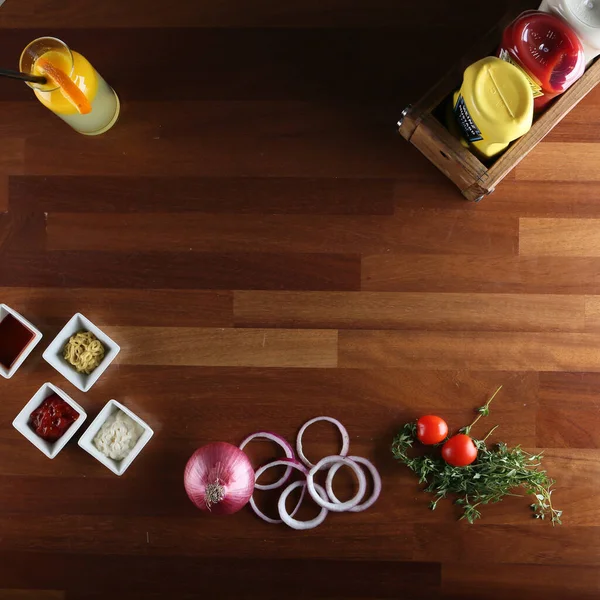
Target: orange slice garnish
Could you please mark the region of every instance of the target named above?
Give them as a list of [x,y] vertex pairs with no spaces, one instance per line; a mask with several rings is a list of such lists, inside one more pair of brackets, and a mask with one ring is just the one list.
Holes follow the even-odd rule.
[[38,59],[36,66],[40,69],[41,73],[53,81],[61,90],[63,94],[76,108],[80,114],[87,114],[91,112],[92,108],[91,104],[85,95],[77,85],[71,80],[69,76],[46,59],[42,57]]

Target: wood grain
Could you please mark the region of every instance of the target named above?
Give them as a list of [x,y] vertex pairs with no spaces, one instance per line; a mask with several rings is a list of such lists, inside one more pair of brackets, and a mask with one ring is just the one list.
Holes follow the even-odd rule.
[[573,295],[554,296],[550,295],[409,293],[363,292],[357,293],[321,292],[282,292],[236,291],[234,295],[234,319],[237,326],[280,327],[331,327],[349,329],[403,329],[505,331],[581,331],[596,306],[600,317],[600,302],[596,298]]
[[521,180],[564,181],[600,181],[600,175],[596,166],[600,157],[599,151],[596,144],[587,142],[562,141],[560,142],[542,142],[530,160],[524,162],[516,168],[516,178]]
[[26,250],[10,253],[0,262],[0,278],[4,284],[13,287],[28,286],[94,288],[103,287],[144,289],[148,287],[155,289],[271,289],[358,290],[360,286],[360,257],[355,254],[304,254],[281,255],[274,253],[246,253],[154,252],[150,253],[138,252],[125,253],[111,252],[33,252]]
[[121,346],[123,353],[119,358],[119,364],[205,366],[290,367],[296,366],[329,368],[337,366],[337,330],[312,330],[227,329],[167,327],[111,327],[104,328]]
[[339,365],[346,368],[385,367],[439,369],[462,369],[468,364],[470,368],[482,370],[500,370],[577,371],[600,371],[600,356],[597,350],[600,338],[597,334],[561,333],[536,333],[434,332],[354,331],[340,331],[339,344]]
[[0,292],[2,300],[6,305],[19,305],[26,314],[34,314],[46,324],[62,325],[76,312],[82,312],[101,327],[106,322],[114,325],[150,325],[204,327],[230,327],[233,323],[233,300],[231,292],[204,290],[99,289],[93,290],[82,288],[16,288],[4,287]]
[[409,5],[399,14],[396,3],[390,0],[378,0],[374,3],[363,0],[329,0],[325,2],[314,0],[307,1],[291,0],[284,5],[274,8],[270,2],[263,0],[256,2],[253,11],[248,11],[245,2],[238,0],[225,5],[203,4],[196,6],[180,0],[169,7],[163,4],[156,4],[151,12],[147,10],[147,4],[141,0],[132,0],[124,7],[116,2],[108,2],[102,11],[93,0],[81,0],[76,10],[69,4],[57,6],[52,5],[52,12],[48,8],[48,0],[31,0],[26,7],[15,7],[15,2],[8,2],[0,17],[0,26],[5,28],[44,27],[110,28],[129,27],[254,27],[258,26],[279,27],[316,27],[365,26],[380,27],[384,25],[420,25],[434,13],[436,24],[459,24],[465,14],[491,22],[494,15],[490,10],[484,10],[476,0],[467,0],[459,11],[451,10],[443,0],[434,0],[427,9],[418,5]]
[[[120,251],[156,251],[165,247],[175,251],[192,251],[213,252],[218,249],[234,252],[276,252],[286,248],[303,253],[372,253],[406,251],[441,253],[479,254],[516,253],[517,239],[517,220],[505,217],[481,217],[475,213],[461,219],[454,214],[437,214],[435,219],[424,219],[411,214],[398,213],[393,217],[322,216],[316,220],[311,216],[280,215],[274,216],[189,214],[182,223],[180,215],[129,215],[116,218],[112,215],[97,215],[92,226],[85,215],[55,213],[48,216],[48,246],[50,250],[63,250],[102,251],[106,246],[106,239],[111,239],[111,248]],[[136,232],[142,232],[146,235],[137,237]]]
[[42,590],[36,589],[34,590],[0,589],[0,600],[65,600],[65,592],[56,590]]
[[[172,212],[178,214],[191,212],[244,214],[248,213],[293,214],[361,214],[369,215],[394,214],[393,180],[363,179],[244,178],[178,177],[65,177],[58,176],[45,178],[18,176],[10,179],[10,195],[15,207],[26,206],[36,210],[48,212],[87,213],[159,213]],[[86,204],[80,201],[85,194]]]
[[569,142],[575,139],[584,142],[594,142],[595,125],[598,123],[598,99],[600,96],[600,90],[597,86],[589,95],[581,101],[578,110],[571,111],[561,122],[561,126],[556,128],[544,139],[549,142],[559,142],[564,141]]
[[390,254],[384,254],[364,256],[362,260],[362,289],[370,291],[393,291],[473,293],[578,294],[600,294],[600,260],[596,257],[532,256],[487,256],[483,257],[464,255]]
[[[182,123],[182,117],[189,117],[194,125],[203,125],[215,133],[216,120],[211,127],[207,119],[209,113],[224,115],[229,109],[229,118],[242,126],[237,136],[241,151],[246,146],[243,130],[254,130],[266,120],[265,109],[272,112],[271,126],[276,129],[287,125],[279,118],[294,106],[298,109],[305,107],[310,114],[312,104],[321,114],[330,113],[333,128],[351,112],[358,115],[353,129],[346,129],[345,137],[357,151],[360,138],[380,139],[385,131],[365,130],[362,121],[366,115],[379,113],[378,120],[385,115],[376,109],[390,110],[390,106],[373,105],[374,101],[392,102],[395,95],[421,91],[429,79],[420,67],[425,63],[438,75],[446,68],[430,54],[423,55],[422,62],[406,65],[413,78],[406,82],[389,69],[393,53],[407,51],[420,40],[446,44],[448,59],[459,53],[470,42],[466,39],[450,44],[457,31],[468,32],[468,24],[458,26],[440,25],[432,29],[425,24],[390,28],[335,27],[325,28],[202,28],[187,26],[172,28],[90,28],[110,35],[111,45],[105,46],[102,37],[90,37],[88,28],[69,28],[67,23],[51,29],[56,35],[68,40],[73,48],[96,55],[95,67],[117,88],[126,102],[121,115],[122,120],[157,131],[160,124]],[[8,59],[10,53],[22,50],[27,41],[43,34],[43,28],[3,29],[4,51]],[[169,86],[148,85],[147,72],[153,68],[170,74]],[[201,60],[191,65],[186,61],[174,61],[173,56],[181,55],[192,43]],[[9,86],[3,100],[28,99],[26,86],[20,87]],[[369,46],[369,56],[386,58],[372,62],[370,69],[356,69],[356,61],[365,60],[363,46]],[[295,117],[296,126],[288,130],[300,143],[306,130],[302,119]],[[268,127],[260,138],[266,147],[283,142],[267,135],[272,129]],[[351,100],[341,104],[313,104],[315,100],[341,99],[345,96]],[[246,105],[255,112],[256,122],[243,124]],[[204,112],[198,110],[201,106],[182,101],[207,101]],[[123,135],[113,132],[110,137],[123,143]],[[49,140],[38,139],[40,147],[49,148]],[[198,148],[204,147],[199,140],[187,139]],[[236,132],[231,129],[223,142],[233,138]],[[356,102],[361,97],[365,107],[359,111]],[[395,136],[389,135],[388,140],[391,147],[395,145]],[[170,110],[177,101],[182,102],[177,111]],[[131,131],[130,143],[138,132],[137,127]],[[129,60],[121,61],[124,51],[129,53]],[[69,143],[80,145],[77,135]],[[161,106],[152,106],[148,101],[160,102]],[[102,141],[99,145],[113,147],[110,143]],[[367,161],[375,166],[375,155]],[[329,129],[326,124],[322,132],[326,136]],[[240,53],[236,42],[245,48]],[[233,102],[240,109],[233,112]],[[185,163],[194,162],[189,155]],[[131,143],[121,150],[132,149]],[[57,147],[65,147],[55,139]],[[149,114],[156,118],[142,119]]]
[[549,594],[560,594],[566,600],[591,600],[597,596],[600,589],[600,577],[595,569],[587,567],[566,567],[541,565],[533,568],[517,564],[487,564],[475,572],[463,563],[444,564],[443,572],[444,588],[448,598],[474,598],[480,588],[486,588],[489,598],[501,600],[511,595],[520,595],[524,581],[530,582],[532,589],[529,598],[541,600]]
[[[55,34],[88,58],[122,98],[121,118],[110,132],[95,139],[77,135],[40,105],[27,87],[4,78],[0,83],[0,298],[40,328],[44,338],[11,380],[0,379],[0,600],[195,600],[199,597],[270,598],[495,600],[506,597],[552,600],[586,600],[599,597],[600,535],[600,352],[600,180],[596,163],[600,137],[600,89],[587,96],[486,200],[466,203],[447,178],[397,134],[395,124],[403,107],[418,100],[505,11],[509,3],[336,0],[230,2],[176,1],[8,0],[0,8],[0,64],[14,67],[25,44],[41,35]],[[375,506],[361,513],[333,514],[316,530],[298,532],[264,523],[246,508],[224,520],[200,513],[187,498],[181,481],[185,463],[196,448],[213,441],[241,442],[251,431],[274,431],[293,443],[301,424],[318,415],[335,416],[348,428],[351,453],[371,459],[381,472],[383,492]],[[482,509],[483,519],[473,526],[458,521],[459,507],[448,501],[429,511],[430,496],[391,455],[390,442],[400,427],[426,413],[443,416],[453,432],[466,424],[499,384],[504,387],[473,434],[483,436],[498,423],[490,440],[544,452],[543,466],[556,481],[555,504],[564,511],[562,528],[532,519],[527,497],[511,497]],[[156,434],[121,478],[71,442],[51,462],[11,426],[14,418],[45,381],[55,383],[86,410],[88,424],[113,397],[149,423]],[[118,341],[123,351],[88,393],[81,393],[42,359],[42,353],[67,320],[80,311]],[[339,436],[330,423],[311,426],[303,441],[311,460],[339,452]],[[281,455],[279,448],[258,441],[247,448],[255,467]],[[256,493],[258,505],[276,516],[276,490]],[[343,471],[335,483],[349,493],[353,484]],[[317,508],[308,502],[299,513],[309,519]]]
[[465,212],[512,214],[519,214],[521,218],[528,217],[542,218],[551,217],[574,218],[600,217],[600,182],[565,182],[543,181],[525,181],[508,178],[496,190],[490,202],[470,203],[462,201],[460,197],[446,198],[444,190],[447,186],[447,180],[432,177],[428,182],[423,182],[419,187],[419,194],[416,198],[408,192],[405,185],[397,184],[395,190],[395,202],[398,207],[406,207],[433,209],[451,208]]
[[594,219],[556,219],[552,218],[538,219],[525,218],[520,220],[519,253],[523,255],[577,256],[581,257],[600,256],[600,220]]
[[[118,570],[121,557],[67,553],[57,555],[31,554],[34,558],[43,560],[45,566],[39,579],[50,578],[58,583],[66,580],[65,565],[74,565],[69,596],[74,598],[97,599],[99,594],[115,593],[119,600],[129,595],[137,600],[141,598],[139,590],[144,588],[149,572],[155,571],[164,572],[166,577],[156,583],[155,589],[147,591],[148,598],[159,598],[168,593],[171,598],[191,600],[206,589],[206,581],[217,580],[221,586],[233,570],[240,573],[240,579],[228,583],[228,588],[238,597],[250,599],[263,584],[268,571],[264,570],[264,561],[256,557],[249,559],[207,559],[200,561],[194,557],[182,557],[177,560],[167,557],[145,555],[131,558],[129,562],[131,566],[130,573],[121,590],[112,590],[108,577],[100,577],[92,590],[84,575],[91,570],[99,574]],[[434,589],[440,580],[440,570],[438,565],[423,562],[404,565],[395,561],[370,561],[360,564],[333,558],[325,562],[335,581],[360,575],[362,581],[354,586],[355,597],[373,598],[369,591],[374,586],[380,586],[382,597],[392,597],[398,590],[412,592],[423,586],[427,589]],[[261,597],[275,599],[282,588],[289,588],[289,597],[302,598],[306,590],[297,585],[298,581],[310,576],[318,577],[324,563],[311,560],[288,561],[284,559],[275,561],[276,572],[269,576],[278,587],[261,591]],[[3,554],[2,575],[10,581],[17,581],[24,577],[14,570],[24,555],[19,553],[12,556]],[[335,597],[336,591],[334,584],[330,581],[321,590],[326,596]],[[198,575],[191,583],[181,576],[190,569],[195,570]],[[427,582],[414,586],[413,575]]]
[[[547,447],[594,448],[600,448],[600,435],[597,431],[587,428],[585,424],[596,417],[600,408],[597,396],[597,387],[599,380],[595,373],[557,373],[555,374],[544,374],[540,386],[540,404],[543,408],[538,415],[537,422],[537,435],[540,444]],[[562,424],[560,429],[553,427],[552,423],[558,421]]]
[[587,331],[600,331],[600,297],[596,296],[585,296],[585,327]]
[[0,175],[0,213],[7,212],[8,210],[9,193],[8,192],[8,177]]
[[[414,558],[427,556],[429,560],[454,561],[458,555],[465,562],[480,562],[491,546],[496,546],[501,539],[501,547],[497,547],[494,553],[499,562],[520,563],[532,565],[560,565],[597,567],[600,557],[597,551],[600,533],[597,527],[566,527],[557,530],[550,528],[540,529],[531,525],[510,526],[510,539],[504,537],[505,529],[500,525],[487,525],[471,529],[426,524],[415,526],[418,540]],[[530,554],[527,550],[528,545],[527,540],[536,535],[537,541],[535,554]]]

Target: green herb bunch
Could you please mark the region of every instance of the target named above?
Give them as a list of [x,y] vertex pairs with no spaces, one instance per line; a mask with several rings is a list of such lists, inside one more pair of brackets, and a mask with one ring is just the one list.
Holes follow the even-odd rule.
[[[407,423],[395,437],[392,446],[392,455],[415,473],[419,479],[419,483],[427,483],[424,491],[436,495],[430,504],[431,511],[435,509],[440,500],[450,495],[456,495],[455,504],[462,506],[463,512],[460,518],[472,523],[482,516],[479,509],[482,505],[499,502],[506,496],[522,496],[516,492],[520,488],[536,499],[530,506],[534,518],[551,520],[552,524],[561,524],[562,511],[555,509],[552,504],[552,487],[555,482],[547,476],[546,471],[540,469],[542,454],[530,454],[518,446],[510,448],[502,442],[488,449],[486,441],[497,425],[481,440],[472,438],[478,450],[477,459],[473,464],[461,467],[454,467],[445,462],[439,454],[411,457],[408,452],[417,440],[417,423]],[[500,387],[483,407],[479,407],[477,418],[468,426],[459,431],[469,436],[472,428],[480,418],[489,414],[489,405],[500,389]]]

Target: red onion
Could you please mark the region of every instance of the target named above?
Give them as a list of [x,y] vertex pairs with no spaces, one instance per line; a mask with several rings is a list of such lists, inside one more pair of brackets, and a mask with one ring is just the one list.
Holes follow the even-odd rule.
[[[279,519],[268,517],[256,505],[251,495],[249,500],[250,506],[259,517],[268,523],[274,524],[283,523],[296,530],[309,530],[323,523],[329,512],[359,512],[365,510],[374,504],[380,495],[382,487],[381,478],[373,463],[361,457],[347,457],[349,449],[349,434],[340,421],[326,416],[320,416],[310,420],[301,427],[296,440],[297,454],[302,463],[295,459],[293,449],[285,439],[273,433],[263,431],[250,435],[241,443],[240,450],[253,439],[267,439],[279,445],[287,456],[271,462],[257,469],[255,476],[255,489],[271,490],[283,487],[289,479],[293,468],[301,472],[302,478],[287,485],[281,493],[278,502]],[[308,427],[318,421],[329,421],[337,427],[341,435],[342,443],[339,455],[327,456],[314,465],[305,456],[302,445],[302,437]],[[342,503],[333,492],[333,479],[341,466],[348,466],[353,470],[358,480],[358,489],[353,498]],[[304,499],[306,491],[321,510],[316,517],[308,521],[300,521],[294,518]],[[257,484],[256,482],[263,473],[274,466],[286,466],[285,472],[276,482],[269,484]],[[290,494],[298,488],[302,488],[300,498],[291,513],[287,510],[286,501]],[[315,473],[326,469],[326,490],[314,480]],[[373,490],[370,496],[365,500],[367,486],[365,473],[369,471],[373,480]]]
[[306,475],[308,473],[308,469],[298,461],[295,459],[285,458],[275,460],[262,466],[256,471],[255,475],[255,479],[257,479],[267,470],[276,466],[287,466],[290,470],[295,469],[299,470],[302,474]]
[[302,437],[308,427],[314,423],[322,421],[326,421],[335,425],[338,429],[342,437],[342,447],[339,454],[340,456],[344,457],[348,454],[349,448],[349,436],[347,431],[341,422],[336,419],[326,416],[321,416],[312,419],[306,422],[299,431],[296,442],[296,447],[298,456],[305,465],[309,467],[314,467],[313,463],[308,460],[304,454],[302,444]]
[[[347,509],[351,512],[361,512],[372,506],[378,498],[382,489],[382,483],[379,473],[371,461],[357,456],[352,456],[348,459],[365,466],[373,478],[373,490],[369,499],[362,503],[357,505],[353,508]],[[326,480],[326,489],[329,496],[333,501],[341,503],[334,493],[332,482],[336,472],[343,464],[338,462],[333,464],[329,469]]]
[[[278,508],[281,519],[284,523],[293,529],[300,530],[306,530],[314,528],[320,525],[325,519],[328,513],[328,509],[323,507],[316,517],[308,521],[299,521],[293,517],[298,508],[299,504],[291,515],[287,511],[285,504],[288,496],[297,487],[305,485],[303,481],[296,481],[285,488],[280,497],[278,503]],[[326,499],[326,492],[320,485],[315,483],[314,486],[323,499]]]
[[[310,470],[307,476],[307,487],[310,497],[320,506],[326,508],[330,511],[335,512],[345,512],[359,505],[365,494],[366,490],[366,478],[362,470],[357,463],[350,459],[339,456],[330,456],[322,459]],[[358,480],[359,485],[358,490],[355,496],[349,500],[344,502],[331,502],[322,498],[317,492],[314,480],[314,475],[323,468],[334,464],[339,464],[348,466],[353,470]]]
[[[281,524],[283,521],[280,519],[274,519],[264,514],[257,506],[253,496],[248,500],[251,507],[257,516],[268,523],[273,524]],[[293,518],[298,511],[304,499],[306,492],[306,485],[304,482],[300,481],[303,487],[301,493],[300,497],[295,508],[289,516]]]
[[201,510],[208,510],[215,514],[231,514],[238,511],[247,504],[254,490],[254,470],[246,454],[238,448],[225,442],[215,442],[199,448],[189,459],[184,472],[184,483],[186,491],[191,501]]
[[[283,458],[285,459],[276,460],[261,467],[255,472],[255,481],[267,470],[276,466],[287,466],[286,473],[294,469],[298,469],[305,477],[308,471],[301,463],[293,459]],[[264,514],[257,506],[252,495],[249,501],[251,507],[258,517],[271,524],[281,524],[281,520],[271,518]],[[304,486],[302,490],[300,498],[294,510],[290,516],[293,517],[300,507],[304,498],[306,491],[306,487],[304,482],[301,482]],[[260,489],[256,483],[255,485],[255,489]]]
[[[271,432],[261,431],[249,436],[243,440],[239,447],[241,451],[250,442],[256,439],[265,439],[273,442],[281,447],[285,454],[286,458],[291,459],[295,459],[295,457],[292,446],[283,437]],[[259,474],[256,475],[255,488],[261,490],[271,490],[283,486],[289,479],[292,471],[292,467],[288,466],[285,472],[280,479],[273,483],[269,484],[258,484],[256,481],[258,480]]]

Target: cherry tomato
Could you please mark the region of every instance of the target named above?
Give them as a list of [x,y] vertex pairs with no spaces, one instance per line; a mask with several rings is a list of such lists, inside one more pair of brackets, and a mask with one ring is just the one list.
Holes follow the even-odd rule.
[[446,422],[438,416],[432,415],[427,415],[418,419],[417,424],[417,436],[420,442],[426,445],[431,445],[439,443],[445,439],[448,433],[448,427]]
[[457,434],[449,439],[443,446],[441,452],[442,456],[447,463],[453,466],[459,467],[466,466],[474,462],[477,457],[478,450],[470,436],[463,434]]

